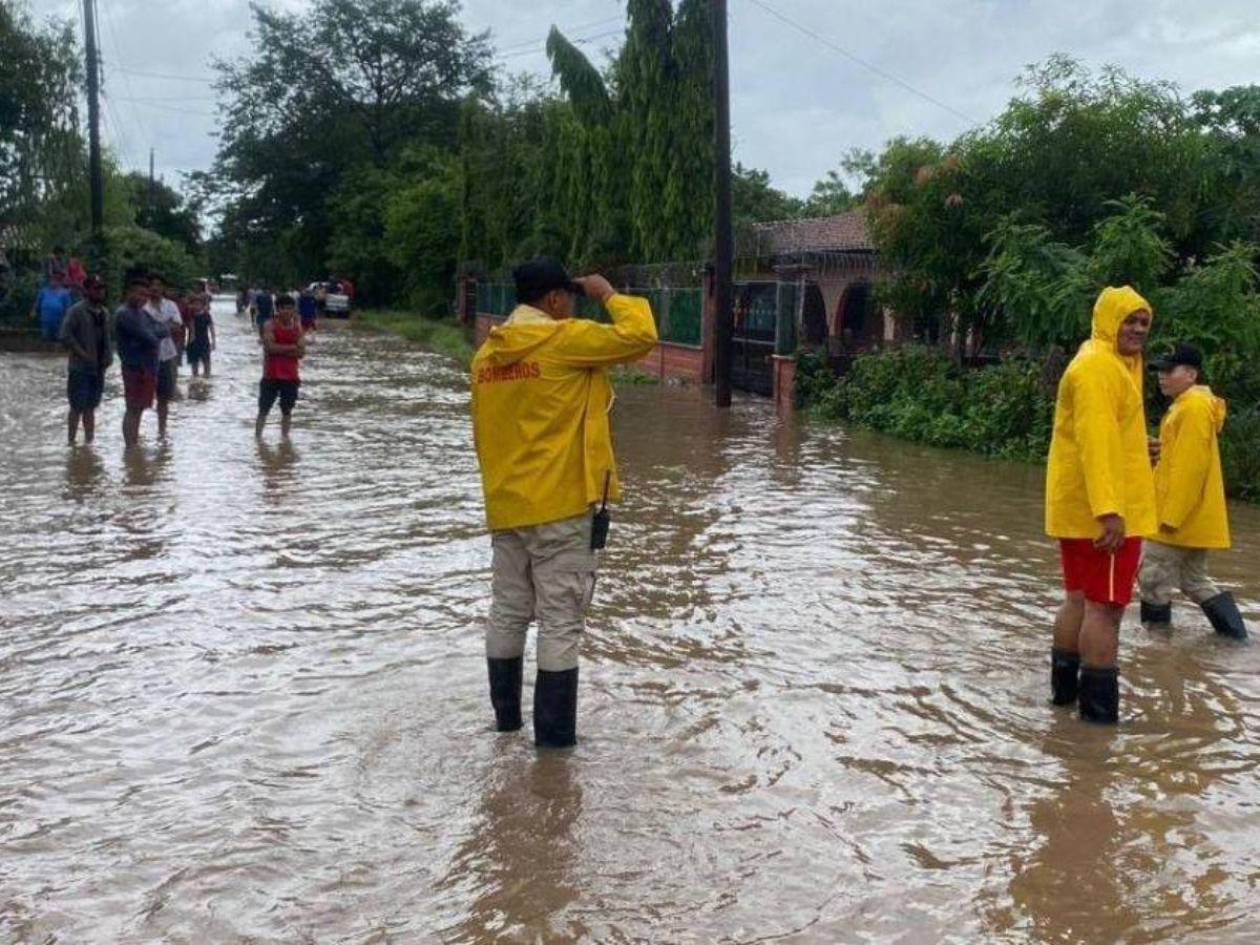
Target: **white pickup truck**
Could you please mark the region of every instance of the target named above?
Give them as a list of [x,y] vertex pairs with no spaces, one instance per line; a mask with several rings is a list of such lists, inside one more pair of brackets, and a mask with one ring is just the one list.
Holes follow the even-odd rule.
[[318,309],[324,317],[343,318],[350,318],[350,297],[340,291],[340,284],[333,282],[313,282],[308,287],[307,291],[314,295]]

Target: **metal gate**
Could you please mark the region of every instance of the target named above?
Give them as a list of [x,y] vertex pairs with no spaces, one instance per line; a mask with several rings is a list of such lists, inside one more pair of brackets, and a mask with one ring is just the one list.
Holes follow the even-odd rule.
[[773,355],[775,351],[776,312],[777,306],[777,283],[772,281],[762,282],[743,282],[734,284],[734,322],[732,340],[732,360],[731,383],[734,388],[768,397],[773,395]]

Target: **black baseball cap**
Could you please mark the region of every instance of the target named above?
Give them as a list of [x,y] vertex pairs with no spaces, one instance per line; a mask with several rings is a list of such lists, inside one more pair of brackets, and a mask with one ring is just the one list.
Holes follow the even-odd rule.
[[528,303],[538,300],[551,291],[562,290],[577,293],[582,293],[581,287],[574,282],[565,268],[557,261],[549,257],[539,256],[521,264],[514,268],[513,275],[517,300],[524,303]]
[[1149,367],[1158,371],[1168,371],[1179,365],[1191,366],[1201,372],[1203,369],[1203,357],[1201,352],[1196,348],[1184,343],[1178,343],[1172,350],[1151,362]]

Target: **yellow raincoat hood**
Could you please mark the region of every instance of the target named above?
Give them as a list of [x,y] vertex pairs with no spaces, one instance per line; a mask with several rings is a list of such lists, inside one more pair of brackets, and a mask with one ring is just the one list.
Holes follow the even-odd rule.
[[1138,310],[1153,311],[1148,301],[1128,285],[1119,287],[1106,287],[1100,293],[1093,308],[1091,338],[1082,345],[1081,352],[1097,349],[1109,351],[1125,365],[1133,382],[1140,392],[1143,388],[1143,360],[1141,356],[1122,356],[1117,349],[1117,339],[1120,326],[1129,315]]
[[532,306],[519,305],[504,325],[494,327],[475,356],[471,367],[473,428],[490,530],[527,527],[581,515],[602,497],[607,482],[610,500],[621,496],[608,421],[613,395],[605,368],[619,363],[636,361],[649,353],[657,342],[656,324],[647,300],[615,294],[604,303],[613,324],[602,324],[583,319],[554,320]]
[[1229,548],[1230,538],[1218,439],[1226,418],[1226,402],[1213,394],[1207,385],[1197,385],[1176,398],[1160,424],[1161,456],[1155,471],[1155,478],[1160,527],[1157,540],[1162,543],[1182,547],[1206,549]]
[[1059,385],[1046,480],[1046,531],[1057,538],[1095,538],[1102,532],[1098,518],[1113,513],[1124,517],[1127,536],[1150,536],[1157,530],[1154,481],[1148,456],[1143,394],[1143,363],[1140,356],[1124,357],[1117,352],[1117,336],[1121,323],[1136,310],[1152,311],[1148,302],[1129,286],[1104,288],[1094,305],[1092,337],[1080,347]]

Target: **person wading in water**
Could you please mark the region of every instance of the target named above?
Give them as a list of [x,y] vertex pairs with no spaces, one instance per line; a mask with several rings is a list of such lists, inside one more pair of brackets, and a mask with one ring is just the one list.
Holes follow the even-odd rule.
[[[500,733],[520,729],[523,662],[527,628],[536,617],[539,627],[533,721],[536,746],[565,748],[575,744],[579,646],[594,588],[597,557],[607,531],[606,511],[594,512],[600,502],[621,497],[608,422],[613,396],[605,368],[640,359],[652,350],[658,337],[648,301],[616,293],[606,279],[595,275],[574,281],[557,261],[537,257],[514,270],[517,305],[504,325],[494,328],[474,358],[471,370],[473,429],[492,544],[492,599],[485,634],[491,701]],[[574,318],[574,292],[604,304],[612,325]]]
[[1144,624],[1170,625],[1172,593],[1178,587],[1202,608],[1217,634],[1236,639],[1247,639],[1247,629],[1231,593],[1221,590],[1207,574],[1208,550],[1230,548],[1230,535],[1218,438],[1226,416],[1226,403],[1202,382],[1203,355],[1190,345],[1178,344],[1173,351],[1153,363],[1162,393],[1173,401],[1160,427],[1160,457],[1154,473],[1159,521],[1159,532],[1147,545],[1139,577],[1141,619]]
[[265,352],[263,374],[259,389],[258,412],[255,429],[256,438],[261,438],[269,412],[279,398],[282,436],[287,439],[290,433],[292,412],[296,403],[300,383],[299,374],[299,360],[306,355],[302,329],[296,317],[293,299],[285,293],[278,297],[275,315],[262,324],[262,344]]
[[1055,622],[1051,677],[1054,705],[1078,704],[1082,719],[1112,724],[1118,720],[1119,696],[1117,663],[1120,619],[1130,599],[1141,555],[1142,537],[1156,532],[1155,492],[1145,424],[1142,355],[1152,322],[1151,306],[1136,291],[1129,286],[1104,288],[1094,305],[1092,338],[1082,345],[1059,384],[1046,482],[1046,532],[1059,540],[1066,593]]
[[82,423],[85,444],[94,442],[95,412],[101,403],[105,373],[113,359],[110,340],[109,315],[105,305],[106,289],[103,279],[97,274],[85,277],[83,287],[85,298],[70,308],[60,327],[61,344],[68,349],[68,369],[67,392],[69,407],[67,424],[68,444],[74,446],[80,419]]
[[157,388],[161,342],[169,338],[170,326],[151,315],[146,306],[148,282],[144,276],[132,276],[128,280],[124,305],[120,306],[115,313],[115,335],[118,354],[121,366],[125,398],[125,413],[122,425],[125,446],[129,448],[137,445],[142,412],[152,407]]

